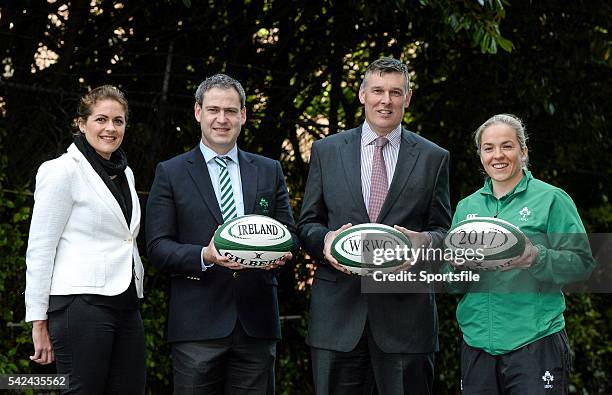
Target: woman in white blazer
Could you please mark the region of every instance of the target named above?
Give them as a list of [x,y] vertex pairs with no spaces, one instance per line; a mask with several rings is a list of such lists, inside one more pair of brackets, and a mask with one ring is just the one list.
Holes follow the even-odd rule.
[[69,393],[98,394],[109,393],[144,394],[146,372],[144,331],[139,309],[139,299],[143,294],[143,269],[136,242],[139,229],[141,211],[134,184],[134,176],[127,164],[125,153],[120,147],[124,136],[128,112],[128,104],[122,92],[115,87],[104,85],[93,90],[81,99],[75,124],[79,128],[73,143],[62,157],[41,164],[36,179],[35,199],[26,258],[27,267],[25,300],[26,306],[26,321],[33,322],[34,355],[29,358],[37,363],[46,364],[56,361],[57,373],[69,375]]

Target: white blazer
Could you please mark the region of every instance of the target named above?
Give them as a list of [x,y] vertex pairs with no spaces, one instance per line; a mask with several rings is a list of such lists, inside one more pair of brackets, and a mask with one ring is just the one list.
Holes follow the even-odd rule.
[[133,267],[138,298],[143,296],[143,277],[144,271],[138,250],[136,240],[139,231],[141,211],[134,184],[134,176],[129,166],[125,171],[132,198],[132,217],[129,226],[116,199],[82,153],[73,143],[64,155],[41,165],[37,173],[34,205],[26,257],[27,266],[25,299],[26,307],[26,321],[46,320],[50,295],[89,294],[118,295],[127,289],[131,281]]

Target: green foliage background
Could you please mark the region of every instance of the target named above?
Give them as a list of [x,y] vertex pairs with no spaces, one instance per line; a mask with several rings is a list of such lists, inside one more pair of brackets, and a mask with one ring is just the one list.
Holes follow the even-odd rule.
[[[589,232],[612,232],[610,129],[612,48],[609,36],[612,5],[604,0],[564,2],[553,1],[447,0],[429,1],[380,0],[375,6],[367,1],[299,1],[261,0],[192,2],[187,0],[133,1],[26,0],[0,4],[0,56],[3,65],[0,92],[0,373],[53,372],[53,366],[41,367],[29,362],[32,351],[29,325],[24,324],[25,253],[36,169],[42,162],[62,154],[70,142],[70,122],[79,96],[91,87],[106,83],[116,84],[127,92],[131,111],[125,145],[144,207],[156,163],[193,147],[200,135],[192,114],[192,92],[204,77],[221,71],[240,79],[247,91],[248,122],[238,143],[242,148],[282,160],[296,219],[299,215],[311,141],[362,122],[363,113],[356,96],[366,63],[383,55],[392,55],[409,63],[414,94],[404,121],[408,127],[451,151],[452,204],[482,185],[482,173],[469,134],[493,113],[512,112],[523,118],[532,137],[528,144],[533,175],[566,190],[574,198]],[[612,306],[609,293],[567,296],[566,322],[573,353],[572,394],[612,394]],[[284,320],[277,364],[277,388],[281,394],[312,394],[309,353],[304,341],[307,328],[309,288],[313,267],[308,257],[300,256],[295,265],[280,276],[281,314],[295,318]],[[148,393],[169,394],[172,382],[169,349],[164,339],[168,281],[146,262],[145,295],[142,312],[145,322],[148,356]],[[459,331],[454,316],[456,296],[438,295],[441,352],[436,356],[435,394],[459,393]]]

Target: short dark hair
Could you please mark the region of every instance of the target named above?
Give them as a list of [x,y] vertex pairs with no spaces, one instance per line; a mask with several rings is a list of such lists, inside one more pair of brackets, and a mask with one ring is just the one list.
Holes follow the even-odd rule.
[[367,68],[363,79],[360,87],[360,91],[364,89],[367,83],[368,76],[377,71],[381,75],[385,73],[398,73],[402,74],[405,78],[406,82],[405,87],[405,94],[407,94],[409,90],[410,86],[410,79],[408,71],[408,67],[403,63],[395,58],[389,57],[383,57],[371,63]]
[[195,94],[195,99],[197,103],[201,105],[203,100],[204,93],[208,91],[213,88],[234,89],[238,93],[240,100],[241,108],[244,108],[246,104],[246,95],[244,90],[242,86],[239,81],[224,74],[216,74],[212,76],[205,79],[198,87]]

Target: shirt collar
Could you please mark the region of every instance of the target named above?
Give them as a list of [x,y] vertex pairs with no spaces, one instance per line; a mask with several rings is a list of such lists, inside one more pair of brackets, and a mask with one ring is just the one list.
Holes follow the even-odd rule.
[[[528,183],[533,177],[530,171],[525,169],[523,170],[524,176],[514,188],[507,194],[504,196],[511,196],[517,194],[526,190]],[[493,195],[492,182],[491,177],[486,177],[484,185],[481,189],[481,194],[489,195]]]
[[[208,163],[216,157],[220,155],[204,144],[200,140],[199,146],[202,153],[204,157],[206,163]],[[238,164],[238,158],[237,145],[234,145],[230,151],[226,154],[221,156],[227,156],[235,163]]]
[[[366,146],[372,144],[375,139],[379,137],[371,128],[367,122],[368,121],[364,121],[362,128],[361,141],[361,146]],[[397,127],[388,134],[385,137],[389,140],[389,144],[395,147],[399,147],[401,139],[401,135],[402,127],[400,123]]]

